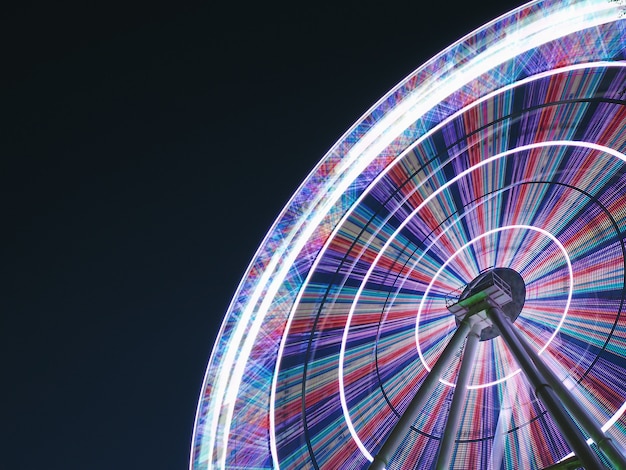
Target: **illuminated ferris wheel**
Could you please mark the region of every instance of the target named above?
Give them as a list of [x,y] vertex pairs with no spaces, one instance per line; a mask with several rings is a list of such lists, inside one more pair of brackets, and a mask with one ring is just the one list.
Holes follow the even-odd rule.
[[533,1],[493,21],[458,41],[415,71],[377,103],[338,141],[298,189],[266,236],[243,279],[227,313],[209,363],[198,408],[190,464],[193,469],[223,468],[338,469],[380,468],[397,469],[507,469],[626,468],[626,133],[626,2],[606,0]]

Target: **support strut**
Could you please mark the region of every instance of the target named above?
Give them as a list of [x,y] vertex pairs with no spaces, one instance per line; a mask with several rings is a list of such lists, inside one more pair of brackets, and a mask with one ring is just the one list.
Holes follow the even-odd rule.
[[510,320],[503,313],[498,305],[490,302],[491,307],[487,309],[487,315],[498,328],[503,339],[533,387],[536,395],[540,400],[556,423],[563,436],[587,470],[594,470],[604,468],[599,458],[587,443],[585,436],[581,433],[573,419],[567,412],[558,396],[528,354],[523,344],[524,339],[513,326]]
[[381,470],[385,469],[394,453],[406,436],[408,431],[439,382],[440,378],[445,371],[464,341],[472,327],[474,322],[469,315],[465,320],[461,322],[456,331],[409,404],[406,410],[389,435],[381,448],[370,465],[368,470]]
[[467,395],[467,388],[474,365],[482,328],[473,328],[467,337],[460,369],[456,384],[450,409],[448,415],[442,440],[439,447],[439,453],[437,462],[435,466],[436,470],[448,470],[453,453],[456,438],[460,422],[465,408]]

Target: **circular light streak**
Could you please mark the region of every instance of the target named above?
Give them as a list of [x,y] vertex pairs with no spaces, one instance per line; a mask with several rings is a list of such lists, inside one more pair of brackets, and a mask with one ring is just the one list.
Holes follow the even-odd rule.
[[[420,346],[419,337],[419,323],[424,307],[425,301],[436,279],[459,253],[475,243],[479,240],[493,234],[508,230],[528,230],[535,231],[549,238],[552,242],[556,244],[563,255],[567,265],[570,282],[566,303],[562,316],[554,331],[544,346],[537,352],[540,354],[544,351],[557,334],[564,322],[570,305],[573,291],[574,279],[571,262],[565,248],[558,239],[548,232],[540,228],[526,225],[513,225],[501,227],[488,231],[467,243],[456,251],[450,259],[445,262],[433,277],[427,287],[418,309],[416,319],[415,337],[418,354],[424,367],[430,372],[431,368],[424,357]],[[520,372],[519,368],[513,372],[498,380],[479,385],[471,385],[467,387],[470,389],[477,389],[484,388],[501,383]],[[444,379],[440,379],[440,382],[453,388],[456,385]]]

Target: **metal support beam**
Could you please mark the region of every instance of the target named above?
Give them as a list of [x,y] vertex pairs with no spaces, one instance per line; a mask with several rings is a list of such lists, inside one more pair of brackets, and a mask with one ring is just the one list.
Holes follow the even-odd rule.
[[571,416],[567,412],[554,390],[529,356],[523,344],[523,338],[513,326],[510,320],[503,313],[498,305],[490,302],[491,308],[486,309],[488,316],[500,331],[502,338],[520,366],[533,387],[537,396],[550,414],[559,428],[563,436],[587,470],[594,470],[604,468],[599,458],[587,443],[585,437],[579,430]]
[[526,352],[540,372],[554,391],[565,407],[580,426],[591,438],[614,466],[619,469],[626,469],[626,458],[611,438],[607,437],[602,430],[600,425],[595,419],[580,403],[565,386],[561,380],[552,372],[529,343],[522,335],[518,335],[523,346]]
[[456,384],[450,409],[448,415],[442,440],[439,447],[439,453],[436,465],[436,470],[448,470],[449,468],[459,427],[463,412],[466,408],[467,388],[473,370],[475,365],[475,360],[481,333],[482,327],[478,328],[474,327],[467,337],[460,369]]
[[406,436],[408,431],[439,382],[440,378],[445,371],[464,341],[472,327],[474,322],[470,315],[459,324],[457,329],[435,364],[419,388],[403,414],[387,438],[384,444],[370,465],[368,470],[381,470],[385,469],[394,453]]

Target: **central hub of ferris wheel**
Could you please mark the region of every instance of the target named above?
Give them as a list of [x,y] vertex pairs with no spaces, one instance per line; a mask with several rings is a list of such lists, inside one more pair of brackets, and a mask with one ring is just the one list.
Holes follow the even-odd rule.
[[480,341],[490,340],[500,335],[500,331],[488,317],[485,311],[485,305],[488,299],[499,306],[503,314],[513,322],[517,319],[524,305],[526,294],[526,289],[524,281],[520,274],[511,268],[491,268],[480,273],[477,277],[464,287],[446,296],[446,306],[450,312],[454,314],[457,326],[469,315],[481,318],[477,326],[482,328],[480,335]]

